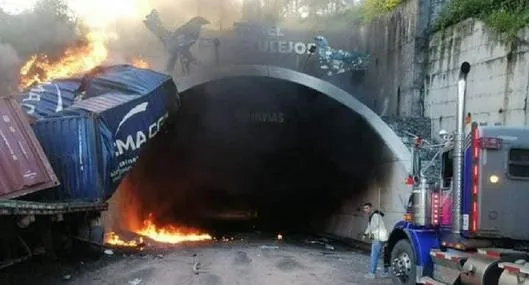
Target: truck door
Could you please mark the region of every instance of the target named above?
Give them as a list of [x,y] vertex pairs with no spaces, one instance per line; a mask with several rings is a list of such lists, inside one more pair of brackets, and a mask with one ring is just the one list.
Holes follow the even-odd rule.
[[479,235],[483,237],[500,237],[516,239],[527,239],[529,235],[529,205],[527,201],[529,201],[529,140],[525,143],[519,139],[515,141],[505,141],[500,149],[491,149],[483,146],[480,151],[478,198],[478,223]]

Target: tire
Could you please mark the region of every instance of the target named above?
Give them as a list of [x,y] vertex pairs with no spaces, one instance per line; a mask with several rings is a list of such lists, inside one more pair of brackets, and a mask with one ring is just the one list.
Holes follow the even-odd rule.
[[[396,243],[391,252],[390,264],[391,264],[393,274],[391,274],[392,282],[395,285],[415,285],[417,272],[416,267],[416,257],[413,249],[409,241],[404,238]],[[404,275],[398,274],[400,272],[404,272]]]

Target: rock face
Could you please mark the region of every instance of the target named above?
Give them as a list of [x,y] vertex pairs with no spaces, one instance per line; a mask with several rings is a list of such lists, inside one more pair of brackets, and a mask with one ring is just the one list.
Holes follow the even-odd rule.
[[370,65],[362,82],[361,86],[370,96],[366,104],[381,116],[423,116],[425,108],[423,81],[427,66],[428,30],[432,5],[429,1],[411,0],[402,2],[393,12],[379,17],[370,24],[357,26],[352,29],[352,50],[367,51],[370,55]]
[[[432,138],[431,133],[431,122],[429,118],[421,117],[397,117],[394,116],[390,117],[381,117],[395,133],[401,138],[405,145],[411,149],[415,141],[413,136],[417,136],[432,144],[438,143],[437,139]],[[437,149],[431,150],[427,149],[423,149],[419,152],[421,163],[421,168],[428,180],[433,181],[438,177],[440,169],[440,156],[434,157],[438,150]]]
[[402,138],[404,142],[409,141],[410,134],[416,135],[422,138],[429,140],[431,136],[430,127],[431,129],[431,123],[429,118],[421,117],[407,117],[387,116],[382,118],[396,133],[396,134]]

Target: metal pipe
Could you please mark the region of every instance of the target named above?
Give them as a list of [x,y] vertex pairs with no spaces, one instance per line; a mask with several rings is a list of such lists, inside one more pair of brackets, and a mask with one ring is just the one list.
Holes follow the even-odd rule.
[[455,145],[453,155],[453,169],[454,171],[452,201],[452,233],[456,234],[460,234],[461,230],[462,218],[461,208],[462,200],[463,160],[463,153],[464,135],[465,122],[464,124],[466,87],[467,76],[470,71],[470,65],[468,62],[464,62],[461,66],[459,76],[458,85],[457,104],[456,123],[457,125],[455,139]]

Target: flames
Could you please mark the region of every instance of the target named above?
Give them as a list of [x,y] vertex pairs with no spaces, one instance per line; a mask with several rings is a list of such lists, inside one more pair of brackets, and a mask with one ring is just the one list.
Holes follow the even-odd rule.
[[144,221],[142,227],[134,232],[140,236],[136,239],[126,241],[122,240],[115,232],[108,233],[105,239],[105,243],[116,246],[125,247],[140,247],[145,244],[143,237],[145,237],[161,243],[176,244],[184,242],[191,242],[212,240],[212,238],[209,234],[205,234],[193,229],[171,225],[160,227],[155,224],[151,213]]
[[119,235],[113,232],[111,232],[105,235],[105,243],[113,245],[123,247],[138,247],[144,245],[143,237],[139,237],[136,241],[135,239],[129,241],[125,241],[121,239]]
[[210,240],[213,238],[208,234],[202,234],[195,230],[171,225],[160,227],[155,225],[152,218],[152,214],[150,214],[148,219],[145,220],[143,228],[142,228],[136,232],[138,234],[159,242],[173,244],[190,241],[201,241]]
[[[208,234],[202,233],[198,230],[181,226],[175,223],[157,223],[156,215],[151,212],[154,209],[160,210],[160,205],[154,208],[145,198],[140,196],[141,190],[154,185],[150,183],[144,183],[148,180],[137,179],[133,179],[134,175],[127,175],[120,184],[110,203],[108,222],[109,229],[127,232],[137,235],[136,239],[126,241],[116,234],[112,232],[105,237],[105,243],[111,245],[122,247],[137,247],[142,248],[147,244],[143,241],[150,241],[168,244],[175,244],[186,242],[208,241],[214,239]],[[138,171],[144,173],[140,169],[134,168],[131,172]]]
[[40,83],[59,78],[65,78],[88,71],[101,64],[108,57],[108,51],[105,45],[105,38],[104,34],[92,32],[87,34],[84,40],[79,44],[73,47],[67,48],[59,59],[55,61],[50,60],[48,56],[44,54],[34,55],[23,65],[20,71],[20,89],[26,88],[35,83]]
[[151,68],[151,65],[146,61],[140,58],[133,58],[131,62],[132,65],[138,68],[142,68],[145,69]]
[[[58,59],[52,60],[47,54],[35,54],[22,66],[19,73],[20,77],[19,89],[24,90],[32,85],[51,81],[55,79],[66,78],[79,74],[85,73],[102,64],[108,59],[110,53],[106,45],[109,36],[104,33],[96,32],[91,32],[86,35],[82,41],[74,46],[67,48]],[[143,59],[135,57],[131,60],[130,64],[138,68],[151,68],[151,65]]]

